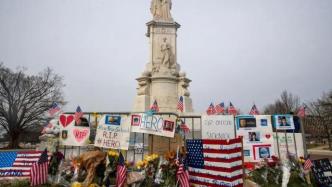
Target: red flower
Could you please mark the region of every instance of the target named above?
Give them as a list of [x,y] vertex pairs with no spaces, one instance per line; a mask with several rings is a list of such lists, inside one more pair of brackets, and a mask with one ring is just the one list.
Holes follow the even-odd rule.
[[247,162],[245,164],[244,162],[244,167],[249,170],[251,171],[255,169],[255,165],[253,163]]

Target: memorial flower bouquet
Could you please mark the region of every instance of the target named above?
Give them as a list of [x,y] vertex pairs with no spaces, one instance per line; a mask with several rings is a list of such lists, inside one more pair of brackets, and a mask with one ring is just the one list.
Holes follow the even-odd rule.
[[143,182],[144,185],[148,187],[151,187],[153,184],[156,172],[158,168],[159,159],[159,155],[157,154],[149,154],[151,155],[146,155],[142,161],[138,161],[136,164],[136,168],[139,170],[143,170],[145,175],[145,179]]
[[165,160],[161,163],[160,167],[162,175],[161,186],[165,187],[172,186],[176,186],[176,173],[178,168],[176,154],[174,151],[170,151],[165,154]]
[[116,168],[118,163],[119,157],[119,152],[113,150],[109,150],[107,155],[109,163],[106,168],[105,173],[104,183],[115,184],[116,180],[115,181],[116,175]]

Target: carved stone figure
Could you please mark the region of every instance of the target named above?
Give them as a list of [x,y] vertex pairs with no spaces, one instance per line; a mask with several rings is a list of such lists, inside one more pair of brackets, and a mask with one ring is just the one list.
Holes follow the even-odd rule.
[[161,0],[161,18],[164,20],[172,20],[172,17],[170,12],[171,8],[172,5],[171,0]]
[[151,3],[151,5],[150,10],[152,15],[154,19],[158,19],[162,16],[160,16],[161,6],[161,1],[159,0],[152,0]]
[[160,20],[165,20],[167,21],[172,20],[171,13],[170,13],[172,2],[171,4],[171,0],[152,0],[150,9],[152,16],[153,14],[153,19]]
[[164,38],[164,42],[165,43],[161,44],[161,64],[167,67],[167,68],[171,68],[173,65],[172,53],[170,44],[165,41],[168,39]]

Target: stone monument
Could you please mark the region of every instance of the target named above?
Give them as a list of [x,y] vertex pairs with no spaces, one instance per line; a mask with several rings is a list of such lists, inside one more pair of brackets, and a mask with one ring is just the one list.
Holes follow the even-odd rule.
[[150,49],[149,60],[146,65],[145,70],[137,80],[138,82],[137,95],[135,99],[133,112],[142,112],[147,111],[152,103],[156,100],[158,104],[160,112],[177,112],[177,103],[181,95],[184,99],[184,112],[193,112],[192,102],[188,88],[191,80],[187,78],[185,73],[180,71],[180,66],[177,62],[177,43],[176,39],[177,35],[177,31],[180,26],[178,23],[173,20],[170,10],[171,10],[172,6],[171,0],[152,0],[150,10],[153,17],[152,21],[147,23],[147,31],[146,35],[149,39],[149,47]]

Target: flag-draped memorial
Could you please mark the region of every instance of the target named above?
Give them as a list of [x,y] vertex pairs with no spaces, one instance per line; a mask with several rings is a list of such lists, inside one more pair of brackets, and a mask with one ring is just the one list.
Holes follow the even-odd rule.
[[243,186],[243,173],[242,142],[242,138],[235,138],[237,139],[223,140],[219,140],[197,139],[187,140],[187,144],[188,156],[187,156],[190,179],[191,184],[207,186],[220,187],[228,186],[237,187]]

